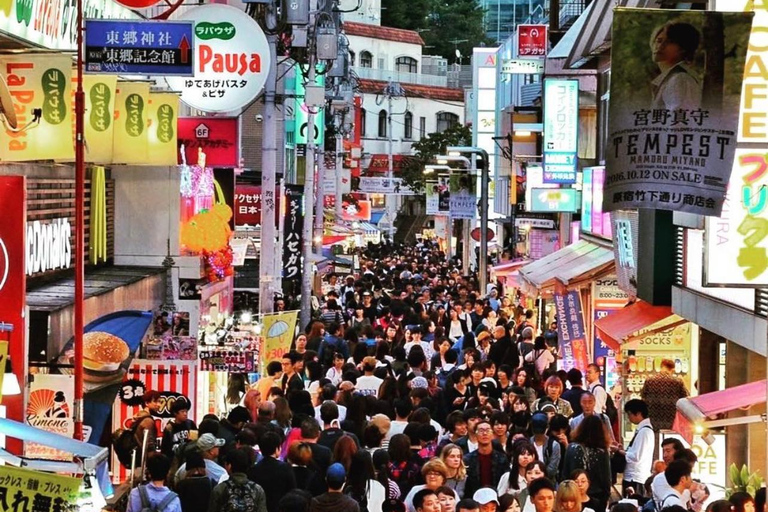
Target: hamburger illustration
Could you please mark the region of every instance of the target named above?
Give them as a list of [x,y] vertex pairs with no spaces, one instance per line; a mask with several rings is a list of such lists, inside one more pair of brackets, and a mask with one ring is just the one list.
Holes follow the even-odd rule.
[[119,370],[121,364],[130,356],[128,344],[120,338],[105,332],[96,331],[84,334],[83,349],[84,367],[88,373],[102,374],[115,372]]

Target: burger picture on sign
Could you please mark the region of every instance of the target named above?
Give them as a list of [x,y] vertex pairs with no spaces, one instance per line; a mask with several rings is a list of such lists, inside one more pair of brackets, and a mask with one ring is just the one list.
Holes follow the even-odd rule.
[[[121,365],[130,357],[130,350],[126,342],[117,336],[101,331],[92,331],[84,334],[83,343],[83,352],[84,380],[86,384],[107,384],[121,381],[125,372]],[[74,351],[70,350],[65,355],[74,364]]]

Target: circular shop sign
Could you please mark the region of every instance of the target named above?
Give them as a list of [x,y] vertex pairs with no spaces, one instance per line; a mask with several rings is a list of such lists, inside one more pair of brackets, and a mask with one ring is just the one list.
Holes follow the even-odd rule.
[[131,9],[143,9],[151,7],[160,2],[160,0],[116,0],[118,4]]
[[241,10],[224,4],[207,4],[190,10],[180,19],[195,21],[195,40],[194,77],[168,77],[167,81],[172,88],[181,92],[181,100],[195,109],[210,112],[228,112],[241,109],[253,101],[263,88],[271,65],[268,43],[263,31],[256,21]]

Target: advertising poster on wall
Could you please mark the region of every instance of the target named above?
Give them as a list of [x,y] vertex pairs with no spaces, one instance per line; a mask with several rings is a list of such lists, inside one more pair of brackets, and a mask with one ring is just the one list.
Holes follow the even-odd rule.
[[[623,309],[629,300],[629,295],[619,287],[617,276],[613,275],[593,281],[593,288],[592,292],[593,302],[594,320],[598,320]],[[612,388],[616,382],[619,374],[616,367],[615,353],[600,337],[599,330],[595,328],[593,323],[594,342],[593,353],[593,360],[600,366],[605,368],[606,389]]]
[[450,216],[454,218],[463,219],[474,219],[477,208],[476,181],[470,173],[464,172],[453,172],[450,176],[450,197],[449,201],[450,207]]
[[[74,437],[74,419],[73,415],[74,393],[74,375],[36,374],[30,377],[29,394],[26,410],[25,420],[27,424],[36,428],[61,435],[70,438]],[[63,460],[70,461],[72,457],[71,453],[59,450],[53,447],[37,443],[26,442],[24,453],[25,457],[50,460]]]
[[584,372],[588,363],[588,356],[586,342],[586,333],[584,327],[584,320],[579,291],[570,291],[564,295],[555,293],[554,297],[557,319],[559,350],[563,368],[567,371],[573,368],[577,368]]
[[433,178],[425,181],[426,210],[426,215],[437,215],[439,212],[439,197],[440,197],[437,178]]
[[604,203],[604,211],[634,208],[666,209],[710,216],[720,216],[736,149],[739,106],[752,14],[619,8],[615,10],[613,22],[611,95]]

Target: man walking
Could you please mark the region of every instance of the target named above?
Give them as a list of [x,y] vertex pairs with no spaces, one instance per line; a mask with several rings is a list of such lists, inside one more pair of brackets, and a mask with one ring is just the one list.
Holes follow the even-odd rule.
[[493,431],[490,422],[486,419],[481,419],[477,424],[475,429],[478,448],[465,456],[464,460],[467,472],[464,496],[473,495],[475,491],[483,487],[489,487],[496,489],[502,476],[508,469],[507,459],[504,453],[493,448]]
[[622,485],[625,492],[631,488],[635,495],[642,495],[646,480],[650,477],[653,463],[654,441],[655,437],[652,424],[648,416],[648,407],[642,400],[632,399],[627,402],[624,409],[631,423],[636,425],[637,429],[624,454],[626,458],[626,467],[623,474],[624,478]]
[[328,488],[327,492],[317,497],[313,498],[310,504],[309,512],[360,512],[360,508],[357,502],[350,497],[343,494],[342,490],[346,481],[346,471],[343,465],[339,463],[334,463],[328,469],[326,476],[326,481]]
[[288,464],[278,459],[282,443],[279,435],[274,432],[265,432],[259,440],[259,447],[264,458],[257,464],[248,468],[247,473],[248,479],[260,485],[266,496],[266,507],[268,512],[278,512],[280,498],[296,487],[296,481],[294,473]]
[[212,492],[208,512],[227,512],[231,511],[246,512],[267,512],[266,497],[264,490],[257,483],[251,482],[245,474],[249,465],[249,455],[242,449],[233,449],[228,452],[226,459],[225,466],[229,475],[229,479],[217,485]]

